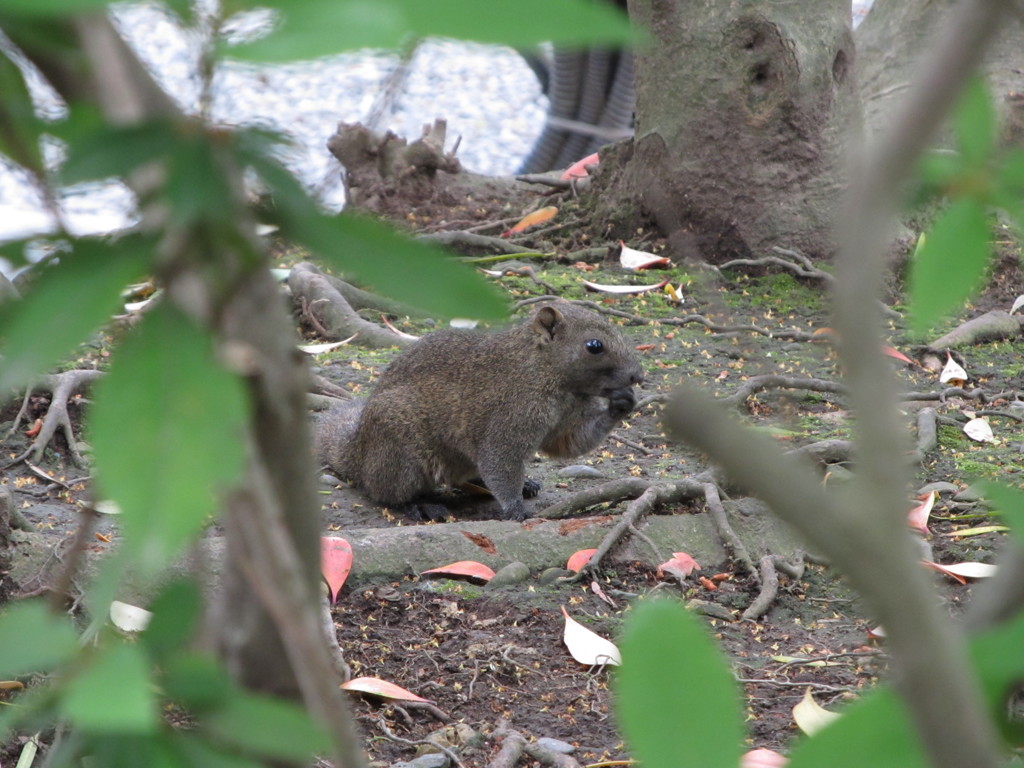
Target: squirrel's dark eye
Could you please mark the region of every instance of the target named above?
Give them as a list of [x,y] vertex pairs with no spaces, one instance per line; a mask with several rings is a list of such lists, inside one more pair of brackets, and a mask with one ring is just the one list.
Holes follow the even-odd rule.
[[603,352],[604,348],[603,342],[598,339],[592,339],[585,342],[585,347],[590,354],[599,354]]

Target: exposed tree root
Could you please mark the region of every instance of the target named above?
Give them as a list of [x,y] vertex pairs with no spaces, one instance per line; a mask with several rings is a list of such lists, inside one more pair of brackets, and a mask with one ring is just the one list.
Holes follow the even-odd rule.
[[1021,335],[1024,317],[1011,315],[1001,310],[993,310],[965,322],[948,333],[930,343],[928,349],[934,352],[962,346],[966,346],[988,342],[1015,338]]
[[703,487],[706,502],[710,516],[718,536],[730,558],[741,575],[748,574],[757,579],[758,573],[753,561],[741,539],[737,536],[730,523],[721,500],[718,486],[714,483],[705,483]]
[[487,768],[515,768],[524,755],[543,766],[549,766],[553,768],[580,768],[580,763],[570,756],[546,748],[534,741],[528,741],[522,734],[515,730],[506,722],[500,722],[494,733],[494,739],[501,741],[501,746],[498,752],[488,764]]
[[[539,512],[537,517],[547,519],[562,519],[599,504],[614,504],[627,499],[637,499],[647,491],[652,485],[651,481],[639,478],[622,478],[586,489],[563,501]],[[670,501],[682,501],[701,497],[703,493],[702,483],[697,480],[683,480],[668,484],[674,489]]]
[[[356,313],[357,306],[368,306],[369,299],[372,295],[324,274],[312,264],[302,263],[293,267],[288,281],[294,298],[304,307],[307,316],[323,335],[330,340],[340,340],[355,336],[355,343],[376,348],[409,345],[411,341],[387,329],[365,320]],[[374,308],[387,308],[382,311],[409,313],[409,311],[391,302],[380,301],[372,303]]]
[[733,394],[721,399],[725,403],[734,406],[740,405],[753,395],[769,389],[794,389],[824,392],[842,395],[846,393],[846,387],[837,382],[822,379],[797,377],[770,374],[750,377]]
[[467,256],[474,256],[482,254],[513,255],[536,252],[531,249],[516,244],[506,239],[470,233],[457,231],[444,231],[416,236],[417,240],[428,242],[443,246],[457,253]]
[[781,570],[787,575],[796,580],[802,578],[804,570],[804,561],[800,552],[801,557],[796,564],[790,563],[778,555],[766,555],[760,559],[760,576],[761,590],[758,596],[742,614],[742,620],[756,620],[765,614],[777,597],[779,582],[777,570]]
[[81,468],[86,465],[77,448],[77,443],[67,407],[68,400],[75,395],[80,393],[89,385],[104,374],[98,370],[71,370],[65,372],[43,376],[32,385],[26,393],[21,407],[8,434],[12,434],[27,416],[30,398],[32,394],[43,392],[51,392],[51,403],[38,432],[28,449],[8,463],[8,467],[29,459],[34,463],[39,462],[58,429],[62,431],[68,446],[69,455],[74,465]]

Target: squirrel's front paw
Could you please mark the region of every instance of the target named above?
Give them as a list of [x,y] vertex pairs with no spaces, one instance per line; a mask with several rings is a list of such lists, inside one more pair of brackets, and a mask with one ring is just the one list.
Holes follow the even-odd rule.
[[613,390],[608,394],[609,404],[608,410],[610,415],[614,418],[619,419],[623,418],[633,410],[636,404],[636,399],[632,387],[625,387],[619,389]]

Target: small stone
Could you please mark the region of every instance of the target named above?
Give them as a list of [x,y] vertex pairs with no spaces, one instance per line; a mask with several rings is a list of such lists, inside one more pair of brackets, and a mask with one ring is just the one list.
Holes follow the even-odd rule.
[[515,561],[500,569],[490,581],[485,585],[484,589],[490,589],[518,584],[529,578],[530,574],[529,568],[523,562]]
[[318,482],[324,485],[335,487],[341,484],[341,480],[333,475],[326,473],[323,474],[318,477]]
[[982,491],[975,486],[969,486],[969,487],[958,493],[952,499],[957,502],[974,502],[981,501],[984,496]]
[[547,737],[537,738],[537,746],[561,754],[572,754],[576,749],[573,745],[557,739]]
[[954,483],[946,482],[933,482],[925,485],[918,489],[917,495],[925,495],[934,491],[940,494],[955,494],[960,491],[960,487]]
[[433,752],[419,756],[406,764],[411,768],[447,768],[450,763],[448,756],[440,752]]
[[573,576],[572,572],[564,568],[552,567],[544,570],[540,575],[538,580],[540,585],[547,586],[555,583],[558,579]]
[[606,476],[595,468],[591,466],[583,465],[571,465],[558,470],[557,474],[561,477],[572,478],[602,478]]

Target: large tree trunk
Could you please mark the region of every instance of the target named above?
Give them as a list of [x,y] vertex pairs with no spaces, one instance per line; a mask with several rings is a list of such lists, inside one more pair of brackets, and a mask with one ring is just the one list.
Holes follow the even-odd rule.
[[[649,217],[668,238],[674,258],[696,257],[712,261],[761,253],[771,246],[795,247],[816,258],[834,252],[833,223],[845,180],[843,151],[848,131],[859,127],[859,102],[852,71],[854,54],[849,0],[827,0],[798,4],[776,0],[670,3],[659,0],[629,0],[630,18],[650,32],[651,44],[636,53],[636,134],[632,143],[613,150],[607,168],[612,173],[594,180],[607,219],[625,229],[637,225],[614,211],[623,209]],[[624,166],[615,172],[617,153]]]
[[[919,59],[927,52],[933,33],[949,10],[956,5],[956,0],[877,0],[855,35],[858,52],[858,75],[864,107],[865,121],[869,134],[877,134],[887,128],[895,107],[905,96],[915,75]],[[1019,144],[1024,142],[1024,20],[1019,16],[1009,19],[987,52],[983,69],[1003,121],[1003,137]]]

